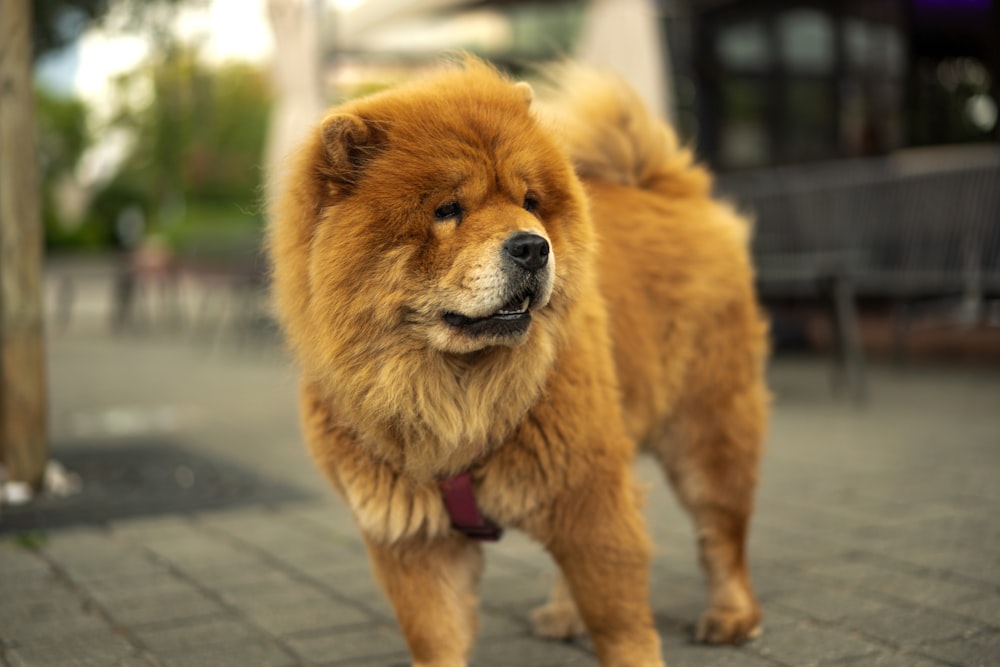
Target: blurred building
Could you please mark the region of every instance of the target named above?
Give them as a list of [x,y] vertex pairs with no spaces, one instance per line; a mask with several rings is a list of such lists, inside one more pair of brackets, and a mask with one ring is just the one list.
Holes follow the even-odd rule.
[[1000,71],[1000,11],[995,0],[666,0],[663,4],[665,30],[674,55],[681,132],[696,141],[700,152],[719,169],[737,169],[883,154],[904,147],[998,140],[997,106]]
[[[371,85],[372,67],[408,69],[421,60],[435,60],[443,50],[466,48],[516,70],[525,64],[594,51],[593,26],[587,22],[604,9],[604,24],[619,11],[621,26],[602,25],[601,39],[621,41],[606,53],[641,50],[656,59],[664,84],[650,103],[674,119],[683,138],[694,142],[700,154],[718,169],[731,170],[885,154],[904,147],[998,140],[998,84],[1000,69],[1000,0],[577,0],[324,0],[323,32],[329,71],[337,71],[338,85],[350,95],[352,87]],[[627,24],[622,6],[645,4],[667,48],[654,51],[633,24]],[[636,53],[618,63],[626,76],[636,73]]]

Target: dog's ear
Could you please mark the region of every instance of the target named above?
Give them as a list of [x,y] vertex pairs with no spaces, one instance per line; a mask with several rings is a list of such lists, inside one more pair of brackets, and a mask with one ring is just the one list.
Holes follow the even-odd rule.
[[526,106],[530,107],[534,97],[534,92],[530,84],[524,81],[520,81],[514,84],[514,88],[520,93]]
[[337,113],[324,118],[321,128],[323,142],[326,149],[330,174],[339,181],[351,182],[358,176],[373,153],[378,143],[377,132],[359,116],[348,113]]

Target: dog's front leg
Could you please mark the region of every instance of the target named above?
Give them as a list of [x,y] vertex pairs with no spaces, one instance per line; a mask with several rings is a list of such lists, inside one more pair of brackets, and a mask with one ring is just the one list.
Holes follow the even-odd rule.
[[649,603],[648,571],[651,549],[638,508],[629,471],[623,467],[619,470],[596,472],[584,486],[563,494],[529,531],[546,546],[560,567],[592,640],[597,655],[603,667],[663,667],[659,638],[655,628]]
[[483,565],[481,545],[460,535],[437,538],[415,537],[389,544],[380,543],[365,535],[365,541],[375,575],[394,608],[397,620],[411,652],[414,667],[465,667],[477,629],[477,589]]

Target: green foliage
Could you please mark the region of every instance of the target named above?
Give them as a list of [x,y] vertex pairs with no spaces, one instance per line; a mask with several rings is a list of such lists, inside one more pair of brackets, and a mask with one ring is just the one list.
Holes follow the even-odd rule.
[[[136,139],[118,175],[95,200],[95,212],[102,220],[113,219],[129,202],[143,207],[151,229],[172,239],[187,234],[180,229],[188,225],[256,227],[259,223],[259,203],[263,169],[263,151],[270,109],[270,95],[266,75],[255,66],[234,62],[211,69],[199,60],[193,50],[175,47],[150,69],[133,73],[119,82],[123,92],[140,81],[151,82],[152,96],[146,104],[122,106],[113,124],[128,131]],[[135,98],[123,93],[122,99]]]
[[76,98],[59,96],[37,87],[35,93],[36,122],[37,126],[43,222],[46,233],[46,240],[49,247],[79,244],[78,230],[70,230],[67,221],[63,219],[57,204],[57,189],[60,183],[71,176],[81,156],[90,144],[90,138],[87,126],[87,109],[83,102]]
[[87,109],[83,102],[76,98],[58,96],[39,88],[35,92],[36,115],[39,135],[39,161],[44,181],[75,168],[77,161],[90,142],[87,127]]
[[145,33],[153,45],[151,62],[119,79],[118,109],[111,124],[100,132],[124,131],[131,139],[119,173],[93,193],[83,226],[73,227],[60,219],[55,194],[58,182],[74,169],[89,144],[86,109],[80,101],[59,99],[40,91],[38,98],[39,131],[45,195],[44,212],[49,246],[102,246],[116,242],[115,225],[124,210],[140,208],[149,230],[180,242],[193,234],[187,227],[233,226],[256,231],[260,224],[260,197],[263,169],[263,149],[268,127],[270,93],[266,75],[255,66],[236,62],[212,68],[199,59],[197,49],[181,44],[174,34],[172,5],[197,5],[205,0],[34,0],[36,55],[65,45],[80,35],[86,27],[99,21],[105,28]]
[[[91,200],[84,223],[69,238],[65,239],[67,245],[90,248],[102,248],[121,245],[115,229],[119,216],[127,209],[137,207],[144,212],[149,210],[150,202],[146,193],[126,178],[116,178],[99,190]],[[50,247],[58,244],[51,242]]]
[[4,539],[5,546],[9,545],[10,547],[30,551],[40,551],[45,545],[47,541],[47,537],[45,533],[40,531],[25,532],[15,533]]

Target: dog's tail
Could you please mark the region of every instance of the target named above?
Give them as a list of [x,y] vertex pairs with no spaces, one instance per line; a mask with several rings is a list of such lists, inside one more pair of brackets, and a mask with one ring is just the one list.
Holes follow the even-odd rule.
[[653,114],[635,91],[617,76],[574,63],[562,63],[545,70],[544,102],[538,106],[540,118],[563,140],[579,175],[584,179],[611,182],[666,193],[680,190],[688,193],[709,191],[712,186],[709,172],[696,164],[691,149],[680,146],[676,135],[664,120]]

